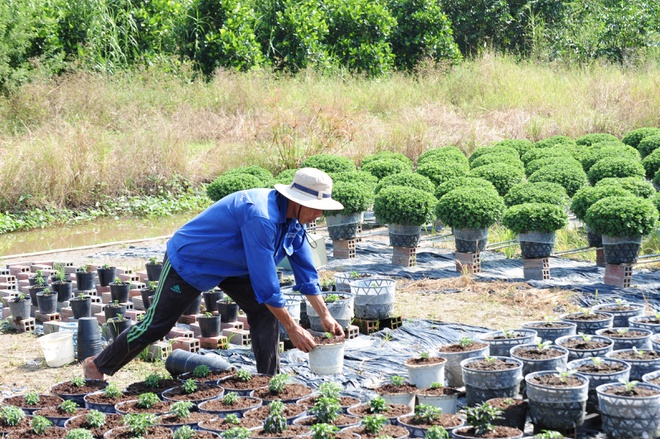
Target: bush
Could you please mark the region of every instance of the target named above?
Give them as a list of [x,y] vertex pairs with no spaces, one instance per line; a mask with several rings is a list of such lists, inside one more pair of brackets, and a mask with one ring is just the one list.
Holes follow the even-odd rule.
[[452,161],[457,163],[462,166],[468,166],[468,159],[460,149],[454,146],[447,146],[431,149],[426,151],[419,156],[417,160],[417,166],[418,166],[428,161]]
[[495,147],[504,146],[514,148],[518,153],[521,158],[528,150],[533,149],[533,143],[526,139],[506,139],[491,145]]
[[525,168],[525,172],[527,176],[532,174],[545,166],[549,165],[556,164],[568,167],[576,167],[583,170],[581,163],[571,157],[567,156],[562,156],[560,157],[550,157],[540,158],[529,162]]
[[590,146],[600,142],[611,141],[621,142],[616,136],[606,133],[591,133],[582,136],[576,139],[575,142],[578,145],[586,146]]
[[391,160],[391,159],[400,161],[408,166],[412,171],[413,164],[412,160],[403,154],[384,150],[377,153],[368,155],[362,160],[361,164],[362,168],[365,165],[378,160]]
[[363,212],[367,210],[374,203],[374,193],[372,187],[366,184],[358,182],[351,182],[342,181],[333,183],[332,198],[343,205],[344,209],[340,211],[325,211],[326,216],[340,215],[338,214],[347,215]]
[[434,161],[426,161],[417,167],[416,172],[421,175],[425,176],[431,180],[436,187],[441,184],[453,178],[464,176],[468,173],[467,165],[464,167],[459,165],[455,162],[450,160],[446,161],[440,161],[439,159]]
[[277,176],[274,180],[274,184],[291,184],[295,175],[298,170],[299,169],[286,169],[278,174]]
[[550,148],[558,146],[567,146],[572,147],[576,145],[576,142],[572,139],[566,136],[561,135],[557,135],[548,138],[537,141],[534,145],[535,148]]
[[496,196],[491,192],[485,191],[480,188],[475,188],[465,187],[453,190],[444,195],[437,205],[435,211],[438,218],[445,224],[451,227],[460,228],[487,228],[494,224],[500,220],[505,209],[504,202],[500,196]]
[[649,155],[654,151],[660,149],[660,134],[655,134],[657,135],[652,135],[644,137],[639,143],[637,148],[643,158]]
[[255,165],[251,165],[249,166],[237,167],[223,173],[222,175],[230,175],[247,174],[252,175],[256,177],[264,184],[260,187],[268,187],[272,185],[274,178],[272,173],[268,170],[259,166]]
[[647,156],[642,160],[642,165],[646,172],[646,176],[648,179],[652,179],[656,173],[660,170],[660,149],[657,149]]
[[531,175],[528,180],[533,183],[543,181],[557,183],[564,187],[569,197],[573,196],[575,192],[587,183],[587,176],[581,168],[577,168],[565,167],[561,165],[547,165]]
[[533,183],[525,182],[512,187],[508,193],[504,196],[504,201],[507,206],[512,206],[527,203],[541,203],[557,205],[563,208],[567,206],[568,202],[568,197],[564,188],[560,185],[556,183],[544,182]]
[[526,164],[530,163],[532,161],[537,160],[542,158],[559,157],[570,157],[575,158],[569,149],[559,146],[561,147],[545,148],[533,148],[526,152],[521,158],[522,162]]
[[603,186],[599,187],[585,186],[576,192],[571,203],[571,210],[579,220],[585,220],[587,210],[596,202],[602,199],[614,196],[632,196],[632,193],[618,186]]
[[317,168],[327,173],[334,172],[339,172],[356,171],[356,165],[351,159],[347,157],[329,154],[319,154],[307,157],[302,163],[301,167],[306,167]]
[[377,160],[371,161],[361,167],[361,171],[363,171],[371,174],[380,180],[387,176],[404,172],[412,172],[412,165],[396,159],[383,159],[381,160]]
[[605,178],[599,181],[595,186],[596,188],[603,187],[619,187],[631,193],[632,195],[644,198],[651,198],[656,192],[652,183],[642,178],[634,177],[626,177],[624,178]]
[[493,153],[483,155],[472,161],[470,166],[472,170],[481,166],[488,165],[494,163],[506,163],[510,165],[524,169],[524,165],[522,161],[517,157],[517,152],[515,156],[513,155],[499,154],[498,153],[492,154]]
[[415,173],[411,173],[403,172],[405,173],[394,174],[383,178],[377,185],[373,191],[377,194],[384,188],[390,186],[399,186],[412,187],[429,193],[433,193],[436,187],[430,179],[422,175]]
[[593,165],[601,159],[607,157],[624,157],[629,159],[632,161],[637,161],[641,160],[641,156],[638,150],[628,145],[622,144],[624,143],[603,142],[587,148],[581,158],[582,166],[585,172],[589,171]]
[[482,178],[466,177],[457,177],[443,183],[436,188],[434,195],[439,200],[446,194],[452,190],[465,187],[482,189],[484,191],[490,191],[495,195],[499,196],[495,187],[491,182]]
[[232,174],[228,175],[224,174],[217,178],[207,186],[206,191],[210,199],[215,202],[234,192],[244,190],[264,187],[262,181],[253,175],[249,174]]
[[603,178],[614,177],[612,178],[635,177],[645,178],[645,170],[640,161],[631,161],[630,159],[623,157],[605,157],[594,164],[590,169],[588,173],[589,182],[594,185]]
[[348,171],[344,172],[336,172],[329,173],[334,183],[342,181],[353,182],[360,182],[369,186],[373,188],[378,184],[378,178],[371,174],[367,172],[361,171]]
[[653,231],[658,219],[658,211],[651,201],[641,198],[632,196],[628,197],[617,197],[615,196],[602,199],[593,204],[587,211],[585,218],[585,222],[595,233],[615,237],[646,235]]
[[639,144],[644,138],[648,136],[660,134],[660,128],[652,127],[646,127],[633,130],[629,132],[623,137],[622,142],[635,148],[637,148]]
[[471,166],[475,160],[482,158],[484,156],[495,154],[505,156],[511,156],[519,159],[520,155],[516,149],[512,146],[500,145],[492,145],[490,146],[483,146],[478,148],[469,156],[468,160]]
[[657,192],[652,199],[656,207],[660,214],[660,192]]
[[409,225],[423,225],[432,219],[433,215],[433,209],[438,200],[431,194],[418,189],[400,186],[394,186],[382,189],[375,198],[373,211],[376,217],[380,223],[388,224]]
[[471,177],[483,178],[491,182],[497,190],[499,195],[503,196],[515,185],[522,182],[524,178],[524,169],[502,163],[494,163],[492,164],[482,166],[469,172],[468,176]]
[[515,233],[519,234],[534,231],[550,233],[565,227],[568,223],[568,217],[563,208],[555,204],[539,203],[522,203],[524,204],[515,205],[507,209],[502,219],[503,225]]

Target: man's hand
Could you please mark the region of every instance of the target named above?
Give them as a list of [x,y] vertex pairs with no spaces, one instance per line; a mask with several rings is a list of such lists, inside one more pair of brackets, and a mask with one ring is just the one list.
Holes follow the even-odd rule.
[[306,330],[299,325],[296,325],[290,329],[286,329],[291,341],[296,348],[304,352],[308,353],[316,347],[316,344],[311,334]]
[[335,319],[329,315],[328,315],[321,319],[321,324],[325,331],[331,333],[336,336],[345,336],[343,329],[339,323]]

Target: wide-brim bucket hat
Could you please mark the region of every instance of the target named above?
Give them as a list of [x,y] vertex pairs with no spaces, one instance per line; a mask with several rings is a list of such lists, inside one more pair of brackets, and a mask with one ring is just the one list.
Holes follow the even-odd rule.
[[274,184],[276,190],[288,199],[297,203],[305,207],[324,211],[331,210],[343,210],[344,206],[338,201],[332,199],[332,187],[333,183],[331,178],[327,173],[315,168],[301,168],[296,173],[291,184],[287,185],[283,184]]

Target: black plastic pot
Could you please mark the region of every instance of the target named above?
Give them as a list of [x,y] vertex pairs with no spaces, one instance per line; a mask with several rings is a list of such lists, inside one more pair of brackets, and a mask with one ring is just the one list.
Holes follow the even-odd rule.
[[207,291],[202,294],[206,311],[207,312],[214,312],[218,311],[217,302],[224,298],[224,292],[218,288],[213,290]]
[[83,317],[91,317],[91,298],[87,296],[83,299],[77,298],[72,298],[69,303],[72,310],[74,319],[79,319]]
[[56,313],[57,311],[57,294],[53,292],[46,294],[42,290],[42,292],[37,293],[37,300],[39,311],[41,315]]
[[52,289],[57,292],[57,301],[62,302],[70,300],[73,290],[72,286],[72,282],[68,281],[57,281],[51,284]]
[[35,286],[30,286],[28,290],[29,292],[30,298],[33,304],[37,305],[37,294],[47,288],[46,284],[41,286],[33,285]]
[[31,314],[31,300],[26,297],[25,299],[16,301],[10,299],[8,303],[10,310],[11,315],[14,321],[18,321],[30,318]]
[[641,245],[636,243],[622,243],[618,244],[603,244],[605,261],[609,264],[629,264],[636,263]]
[[95,317],[83,317],[78,320],[77,345],[77,357],[78,361],[82,361],[87,358],[96,355],[101,352],[103,348],[103,344],[98,321]]
[[553,252],[554,248],[554,244],[544,243],[530,242],[520,241],[521,254],[524,259],[532,259],[545,258],[551,256]]
[[95,289],[94,278],[94,273],[88,272],[75,272],[76,276],[77,290],[84,291],[91,290]]
[[112,340],[115,340],[119,334],[121,334],[125,330],[131,327],[132,321],[129,319],[124,318],[119,321],[115,318],[114,318],[107,321],[107,325],[111,335]]
[[234,322],[238,320],[238,312],[239,308],[237,304],[233,302],[228,302],[221,300],[217,302],[218,307],[218,311],[220,314],[223,322],[227,323]]
[[110,285],[110,283],[114,282],[116,275],[116,267],[112,267],[104,268],[100,267],[96,269],[100,285],[104,287]]
[[210,317],[204,316],[197,316],[197,322],[199,326],[202,337],[216,337],[220,334],[221,328],[221,315],[214,315]]
[[113,318],[118,314],[125,315],[128,307],[124,304],[116,304],[112,303],[114,304],[109,304],[104,307],[104,312],[106,320],[107,321],[112,318]]
[[175,349],[167,358],[165,364],[166,369],[173,377],[188,372],[193,372],[196,367],[203,364],[213,371],[235,371],[236,367],[224,360],[220,355],[212,353],[206,354],[192,353],[179,349]]
[[161,271],[162,273],[163,264],[161,263],[154,264],[148,263],[145,265],[146,269],[149,282],[150,281],[158,281],[160,277]]
[[109,285],[110,289],[111,297],[112,302],[117,301],[120,303],[125,303],[129,301],[130,283],[126,282],[119,283],[111,282]]
[[200,293],[195,299],[188,307],[184,310],[183,315],[194,315],[199,314],[202,297]]
[[143,288],[140,291],[144,309],[147,310],[151,305],[152,299],[156,292],[156,290],[154,289]]

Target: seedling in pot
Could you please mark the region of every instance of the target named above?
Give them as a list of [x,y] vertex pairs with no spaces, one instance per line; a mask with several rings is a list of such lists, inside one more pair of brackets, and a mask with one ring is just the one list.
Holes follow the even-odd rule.
[[508,329],[502,328],[501,331],[503,335],[504,338],[515,338],[516,336],[516,334],[514,330],[512,329]]
[[21,420],[25,419],[26,416],[23,410],[14,406],[9,405],[3,406],[0,410],[0,419],[2,419],[4,424],[8,426],[15,426],[19,424]]
[[224,419],[224,423],[234,425],[238,425],[240,424],[240,420],[236,414],[227,414]]
[[286,430],[287,426],[286,418],[283,416],[282,412],[284,405],[281,401],[274,401],[269,404],[270,412],[268,416],[265,420],[263,429],[268,433],[280,433],[285,430]]
[[643,357],[645,355],[645,351],[643,350],[638,350],[637,347],[633,347],[632,349],[635,356]]
[[617,334],[622,336],[628,333],[629,332],[629,328],[617,328]]
[[430,358],[430,354],[428,352],[424,351],[419,354],[419,358],[423,360],[429,359]]
[[466,408],[466,423],[474,429],[474,433],[478,436],[482,436],[494,430],[493,421],[502,417],[502,410],[487,403],[483,403],[473,407]]
[[563,434],[557,431],[549,430],[543,430],[542,432],[537,434],[532,437],[535,439],[562,439],[564,438]]
[[429,387],[431,389],[443,388],[445,387],[443,383],[437,382],[432,382]]
[[222,397],[222,400],[223,404],[227,405],[231,405],[236,403],[239,399],[239,395],[233,392],[230,392],[228,393]]
[[151,392],[147,392],[140,395],[138,397],[137,407],[147,409],[152,407],[160,402],[160,398],[156,394]]
[[557,375],[559,378],[563,383],[567,383],[568,382],[568,378],[577,372],[577,370],[573,369],[568,369],[561,367],[556,367]]
[[539,351],[544,351],[550,349],[551,345],[552,345],[552,341],[548,340],[544,341],[539,337],[535,337],[534,342],[536,346]]
[[92,432],[86,429],[82,428],[79,428],[68,431],[65,436],[64,439],[94,439]]
[[184,425],[176,430],[173,434],[173,439],[191,439],[195,436],[196,432],[195,430],[188,425]]
[[106,422],[106,415],[98,410],[92,410],[85,416],[86,424],[93,428],[98,428],[103,426]]
[[196,382],[192,379],[188,379],[182,384],[182,389],[186,394],[190,394],[194,392],[198,389]]
[[283,391],[287,384],[290,377],[286,374],[279,374],[272,377],[269,381],[268,388],[271,393],[278,394]]
[[245,369],[239,369],[236,373],[236,378],[240,381],[244,382],[248,382],[252,377],[252,376],[251,372]]
[[463,337],[459,339],[458,344],[463,348],[467,348],[471,346],[474,342],[471,338],[467,337]]
[[316,423],[310,427],[312,434],[312,439],[330,439],[334,438],[335,433],[341,429],[333,425],[325,423]]
[[440,426],[433,426],[428,429],[427,430],[424,436],[424,439],[450,439],[450,437],[448,431],[444,428]]
[[131,413],[124,416],[124,424],[128,426],[132,434],[136,437],[143,437],[147,433],[149,428],[157,424],[157,417],[155,414],[147,413]]
[[189,401],[177,401],[172,404],[170,408],[170,412],[175,415],[179,419],[184,419],[190,417],[190,409],[195,405]]
[[633,380],[634,381],[629,381],[625,379],[621,378],[617,381],[624,385],[626,394],[628,395],[632,395],[636,394],[635,389],[639,383],[639,381]]
[[596,368],[599,369],[601,368],[605,361],[602,358],[598,357],[590,357],[590,359]]
[[320,396],[323,397],[338,399],[340,398],[341,393],[343,390],[342,386],[336,383],[332,382],[324,382],[319,386],[318,391]]
[[374,414],[376,415],[366,416],[362,419],[362,423],[364,427],[369,433],[373,434],[377,434],[383,429],[384,425],[388,422],[388,418],[381,414]]
[[78,408],[78,407],[77,403],[71,400],[64,400],[58,407],[60,410],[68,414],[74,414]]
[[44,435],[47,429],[53,425],[51,421],[45,417],[36,415],[32,418],[31,425],[31,430],[34,434],[39,435]]
[[309,411],[317,418],[318,422],[325,423],[332,423],[338,417],[341,412],[341,407],[339,403],[336,399],[332,398],[324,397],[319,397],[314,406]]
[[83,377],[73,377],[70,381],[73,385],[77,387],[81,387],[85,386],[86,382],[85,378]]
[[147,376],[144,381],[147,387],[153,388],[157,388],[162,378],[158,373],[154,373]]
[[486,355],[485,357],[484,355],[484,360],[488,363],[494,363],[497,359],[498,358],[494,357]]
[[372,413],[382,413],[386,411],[387,402],[382,398],[383,397],[378,396],[373,398],[372,398],[369,403],[370,407],[369,408],[369,412]]
[[40,397],[39,396],[36,392],[32,391],[29,391],[31,392],[27,392],[24,396],[24,399],[25,403],[29,406],[33,406],[37,405],[40,401]]
[[[221,436],[225,439],[250,439],[250,432],[247,428],[243,427],[232,427],[224,432]],[[226,417],[225,420],[226,423]]]
[[112,399],[121,397],[123,394],[121,390],[119,388],[115,383],[111,383],[104,389],[103,390],[104,394],[107,398],[111,398]]
[[580,335],[582,337],[583,341],[588,342],[592,341],[593,337],[593,335],[581,333],[577,334]]
[[339,299],[340,301],[340,296],[336,294],[332,294],[325,296],[324,301],[327,303],[333,303],[338,301]]
[[413,420],[417,423],[427,424],[431,424],[438,419],[442,413],[442,409],[430,405],[424,404],[420,404],[415,407],[415,411],[413,416]]
[[398,387],[404,385],[406,381],[405,377],[403,377],[398,375],[394,375],[390,377],[390,383],[393,385]]
[[194,368],[194,369],[192,373],[193,376],[197,378],[204,378],[208,377],[211,371],[209,367],[205,365],[199,365]]

